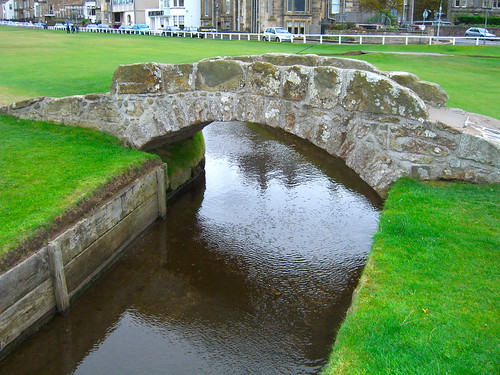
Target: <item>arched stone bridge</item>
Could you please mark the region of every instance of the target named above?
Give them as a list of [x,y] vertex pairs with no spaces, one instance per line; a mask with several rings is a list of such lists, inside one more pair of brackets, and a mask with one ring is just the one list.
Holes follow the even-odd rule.
[[438,85],[423,81],[408,73],[379,71],[373,65],[358,60],[310,55],[267,54],[263,55],[208,59],[197,63],[173,65],[150,63],[121,66],[116,70],[109,93],[59,98],[40,97],[3,107],[0,112],[18,117],[96,129],[114,135],[130,147],[148,150],[193,134],[214,121],[249,121],[279,128],[309,141],[333,155],[341,158],[381,195],[385,195],[391,183],[401,176],[411,176],[427,179],[460,179],[475,182],[500,182],[500,121],[458,110],[443,109],[448,97]]

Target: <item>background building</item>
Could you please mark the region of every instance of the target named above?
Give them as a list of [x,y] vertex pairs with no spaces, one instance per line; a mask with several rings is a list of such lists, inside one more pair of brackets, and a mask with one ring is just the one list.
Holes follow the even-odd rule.
[[14,0],[9,0],[1,3],[2,18],[5,20],[10,20],[14,19]]
[[454,20],[457,16],[462,15],[480,15],[485,16],[488,11],[488,17],[495,16],[497,17],[500,16],[500,0],[448,0],[448,10],[447,17],[449,21]]

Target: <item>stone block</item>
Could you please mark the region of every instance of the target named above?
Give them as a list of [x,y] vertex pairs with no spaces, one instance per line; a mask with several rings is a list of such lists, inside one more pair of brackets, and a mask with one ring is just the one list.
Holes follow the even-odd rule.
[[282,96],[284,100],[300,101],[305,99],[309,90],[309,74],[311,70],[307,68],[299,66],[291,66],[291,67],[283,71],[283,83]]
[[192,91],[194,87],[194,64],[180,64],[178,65],[163,65],[163,76],[164,88],[166,93],[174,93]]
[[262,55],[262,61],[270,63],[274,65],[281,66],[286,66],[301,65],[308,66],[312,67],[317,65],[318,56],[316,55],[307,54],[303,55],[295,54],[270,53]]
[[367,62],[360,60],[350,58],[326,56],[322,56],[317,60],[318,66],[326,66],[335,67],[341,69],[353,69],[377,73],[381,72],[373,65]]
[[124,65],[120,65],[116,70],[113,77],[113,81],[109,91],[113,94],[135,94],[158,93],[163,90],[162,77],[162,70],[159,64],[151,63],[139,63],[141,64]]
[[264,62],[255,62],[250,64],[247,71],[246,83],[245,90],[252,94],[270,96],[281,96],[281,73],[279,68],[272,64]]
[[378,74],[356,70],[352,71],[344,70],[342,80],[346,82],[347,86],[342,103],[347,110],[354,111],[361,111],[376,114],[397,115],[416,119],[428,117],[427,109],[425,104],[414,92],[383,76]]
[[239,91],[245,84],[242,64],[236,61],[215,60],[217,61],[202,61],[197,64],[195,87],[197,90],[216,91]]
[[438,84],[420,80],[416,75],[406,72],[388,72],[388,77],[415,92],[422,100],[430,105],[438,107],[444,107],[448,101],[449,97],[448,95]]

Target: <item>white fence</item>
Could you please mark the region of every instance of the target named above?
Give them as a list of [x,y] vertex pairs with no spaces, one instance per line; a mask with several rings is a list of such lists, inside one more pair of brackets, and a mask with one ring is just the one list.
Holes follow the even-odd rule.
[[[310,43],[348,45],[368,45],[372,44],[385,45],[398,45],[425,44],[429,45],[438,44],[450,44],[455,45],[459,44],[482,45],[487,41],[500,42],[500,37],[491,38],[473,37],[432,36],[422,35],[375,35],[343,34],[298,34],[294,36],[293,43]],[[190,32],[184,31],[175,31],[176,36],[198,38],[228,40],[263,41],[263,34],[259,33],[245,33],[231,32],[201,31]],[[144,35],[165,36],[173,33],[160,30],[143,31],[126,29],[124,30],[109,28],[79,27],[78,32],[110,33],[117,34],[129,34]],[[14,25],[24,27],[35,27],[31,25]],[[54,30],[54,26],[48,26],[48,30]],[[67,30],[60,27],[56,30]]]

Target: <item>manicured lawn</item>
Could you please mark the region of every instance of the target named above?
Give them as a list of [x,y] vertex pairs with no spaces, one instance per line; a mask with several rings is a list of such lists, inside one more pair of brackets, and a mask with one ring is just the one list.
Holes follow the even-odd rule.
[[25,241],[31,239],[40,231],[48,230],[56,218],[66,213],[69,209],[82,202],[112,180],[114,176],[120,175],[135,168],[139,168],[148,160],[157,158],[153,155],[121,147],[116,139],[108,135],[94,131],[44,123],[20,120],[0,115],[0,274],[4,268],[2,264],[7,254]]
[[[361,282],[363,286],[339,334],[332,357],[329,373],[360,374],[491,374],[499,372],[500,352],[499,302],[500,188],[457,184],[439,186],[402,180],[393,187],[386,203],[375,243]],[[413,72],[424,79],[439,83],[450,94],[450,105],[500,118],[498,79],[500,75],[500,48],[478,46],[331,46],[207,40],[120,35],[72,34],[54,31],[17,29],[0,27],[0,105],[33,96],[62,96],[108,91],[114,71],[119,64],[152,61],[167,63],[193,62],[208,56],[252,54],[271,52],[299,52],[307,48],[306,53],[337,54],[359,49],[383,52],[358,56],[385,70],[401,70]],[[145,163],[152,156],[120,147],[114,138],[90,131],[19,120],[2,116],[0,123],[0,257],[42,229],[49,227],[54,219],[92,194],[115,176]],[[390,54],[389,52],[440,52],[448,56]]]
[[481,186],[462,184],[425,184],[404,179],[393,186],[384,207],[374,244],[360,282],[361,287],[348,316],[339,332],[327,374],[498,374],[500,367],[500,186]]
[[[495,117],[500,119],[500,106],[494,105],[499,101],[498,78],[500,74],[500,48],[493,46],[460,46],[442,45],[438,46],[418,45],[405,46],[351,45],[318,45],[298,43],[279,43],[156,37],[152,36],[98,34],[90,33],[68,34],[62,31],[33,30],[5,27],[0,27],[0,61],[2,68],[0,79],[0,105],[10,103],[23,98],[38,96],[63,96],[108,91],[117,65],[141,62],[180,63],[197,61],[205,57],[276,52],[331,54],[339,54],[355,50],[379,51],[384,53],[367,54],[356,57],[373,63],[381,69],[410,71],[424,79],[439,83],[450,95],[449,105]],[[407,55],[387,53],[392,52],[412,52],[443,53],[449,56]]]

